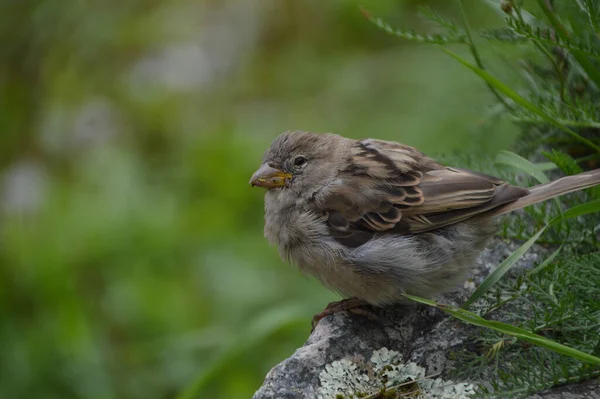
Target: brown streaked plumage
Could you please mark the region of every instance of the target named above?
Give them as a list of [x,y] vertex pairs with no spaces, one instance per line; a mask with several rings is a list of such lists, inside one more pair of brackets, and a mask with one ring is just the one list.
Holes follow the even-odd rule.
[[403,293],[430,296],[454,289],[466,276],[473,262],[495,230],[494,216],[508,212],[573,191],[600,184],[600,169],[563,178],[551,183],[527,189],[510,185],[500,179],[477,172],[442,165],[414,148],[395,142],[371,139],[357,141],[333,134],[317,134],[305,132],[286,132],[277,137],[263,156],[263,166],[251,177],[251,184],[268,188],[265,197],[265,235],[271,243],[278,245],[281,256],[298,266],[302,271],[318,278],[323,284],[347,297],[355,297],[375,306],[402,301]]

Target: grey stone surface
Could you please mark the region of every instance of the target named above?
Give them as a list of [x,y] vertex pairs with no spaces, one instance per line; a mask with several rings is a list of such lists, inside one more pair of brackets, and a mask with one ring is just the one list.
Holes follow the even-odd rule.
[[528,399],[600,399],[600,380],[596,379],[595,380],[587,381],[577,384],[572,384],[568,385],[530,396]]
[[[255,394],[253,399],[286,399],[317,398],[320,384],[319,375],[326,366],[337,360],[348,359],[352,361],[363,362],[370,357],[373,351],[383,348],[399,352],[405,362],[414,362],[426,369],[426,375],[439,374],[442,378],[452,367],[452,360],[447,356],[452,349],[467,349],[473,344],[466,340],[472,331],[472,327],[446,315],[438,309],[417,305],[398,305],[374,310],[378,320],[346,312],[341,312],[322,319],[304,345],[291,356],[276,366],[268,373],[262,386]],[[514,243],[507,244],[498,238],[480,257],[473,272],[473,284],[466,283],[460,290],[443,298],[442,302],[456,305],[463,303],[473,290],[491,271],[496,266],[519,245]],[[600,398],[593,392],[597,390],[597,385],[580,385],[588,396],[555,396],[559,395],[584,395],[578,391],[568,391],[572,387],[541,394],[531,398],[568,398],[572,397],[593,398]],[[535,264],[541,253],[548,252],[540,247],[535,247],[520,259],[516,267],[530,268]]]

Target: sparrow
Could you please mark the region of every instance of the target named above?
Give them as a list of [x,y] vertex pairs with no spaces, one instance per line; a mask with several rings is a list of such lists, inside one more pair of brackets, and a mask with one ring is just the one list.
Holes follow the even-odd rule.
[[354,140],[330,133],[319,134],[300,131],[288,131],[278,136],[263,155],[262,164],[250,179],[250,185],[266,188],[264,203],[264,235],[270,243],[277,246],[282,259],[296,265],[302,272],[315,277],[325,286],[348,299],[332,303],[313,319],[313,327],[321,318],[342,310],[351,310],[367,304],[377,307],[406,301],[404,294],[431,297],[453,290],[466,279],[474,261],[496,231],[497,216],[567,193],[600,184],[600,169],[562,178],[547,184],[526,188],[511,185],[501,179],[474,171],[442,165],[413,147],[395,142],[373,139]]

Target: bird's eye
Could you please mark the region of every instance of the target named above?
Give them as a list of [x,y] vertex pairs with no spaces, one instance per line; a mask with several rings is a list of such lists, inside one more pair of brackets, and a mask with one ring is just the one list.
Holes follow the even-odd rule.
[[303,167],[307,162],[307,161],[306,157],[302,156],[297,156],[294,160],[293,162],[295,167]]

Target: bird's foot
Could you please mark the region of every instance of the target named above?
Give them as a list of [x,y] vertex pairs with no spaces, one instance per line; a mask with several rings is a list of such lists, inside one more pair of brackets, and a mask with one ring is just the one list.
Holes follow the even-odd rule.
[[361,315],[373,320],[377,320],[378,318],[374,312],[369,307],[371,306],[365,301],[358,298],[350,298],[339,301],[329,303],[323,311],[313,316],[311,334],[320,320],[327,316],[343,311],[349,311],[355,314]]

